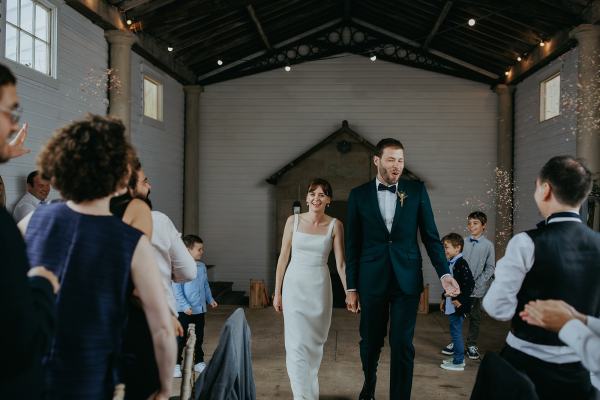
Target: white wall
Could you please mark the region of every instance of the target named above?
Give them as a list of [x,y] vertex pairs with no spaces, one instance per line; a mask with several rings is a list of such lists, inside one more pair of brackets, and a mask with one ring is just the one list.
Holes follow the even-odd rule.
[[[163,212],[169,216],[178,228],[182,230],[183,187],[184,125],[185,99],[182,85],[172,78],[152,65],[136,53],[132,52],[132,97],[131,101],[132,113],[131,121],[132,141],[141,160],[144,171],[149,178],[152,186],[151,200],[155,209]],[[143,78],[145,74],[162,83],[163,87],[163,122],[151,120],[143,115]]]
[[[496,95],[485,85],[431,72],[379,61],[374,63],[358,55],[296,65],[290,73],[277,70],[207,86],[201,98],[200,168],[200,234],[205,240],[206,262],[217,265],[210,279],[233,281],[237,290],[248,290],[249,279],[270,277],[275,266],[276,243],[281,239],[274,237],[274,209],[271,187],[263,180],[338,128],[345,118],[351,127],[373,143],[384,137],[396,137],[405,144],[408,166],[427,182],[440,234],[454,231],[465,234],[466,214],[481,207],[491,218],[489,230],[494,231],[492,201],[493,173],[496,162]],[[426,256],[425,278],[433,284],[430,299],[438,299],[438,282]]]
[[[536,177],[542,166],[552,157],[558,155],[575,155],[576,149],[577,62],[578,51],[576,47],[558,58],[517,85],[515,96],[515,123],[514,160],[515,200],[514,229],[515,233],[534,228],[536,223],[541,219],[533,198]],[[557,72],[561,73],[561,114],[554,118],[540,123],[540,83]]]
[[[0,61],[11,68],[17,77],[17,89],[24,112],[23,120],[30,124],[27,146],[32,150],[30,154],[0,165],[0,174],[3,178],[7,189],[7,206],[9,212],[25,191],[25,180],[28,173],[36,168],[35,161],[40,149],[55,129],[64,125],[73,119],[78,118],[89,112],[94,113],[105,114],[107,107],[106,89],[102,78],[107,67],[108,57],[108,47],[103,30],[69,7],[58,2],[57,54],[58,66],[56,79],[45,76],[28,68],[11,62],[2,56]],[[58,193],[52,193],[50,197],[56,197]]]

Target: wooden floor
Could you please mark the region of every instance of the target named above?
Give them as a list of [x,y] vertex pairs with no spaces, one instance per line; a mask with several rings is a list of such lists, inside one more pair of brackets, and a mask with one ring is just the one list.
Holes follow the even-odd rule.
[[[464,372],[454,372],[442,370],[439,365],[444,356],[440,352],[441,348],[450,342],[449,330],[447,318],[437,312],[418,316],[414,343],[416,348],[416,354],[412,398],[418,400],[445,400],[468,399],[473,386],[479,362],[467,360],[467,366]],[[319,375],[321,399],[336,400],[357,399],[363,380],[358,349],[358,318],[343,309],[334,309],[331,329],[325,348],[323,360]],[[292,399],[290,387],[285,365],[285,352],[283,338],[283,318],[271,308],[266,309],[245,309],[246,316],[252,331],[252,346],[254,375],[258,399]],[[224,306],[207,313],[204,348],[207,362],[217,345],[220,330],[225,320],[236,307]],[[479,347],[481,351],[498,351],[503,344],[509,326],[484,317],[481,330]],[[389,348],[386,343],[379,368],[376,399],[389,399]],[[174,390],[178,395],[180,379],[175,379]]]

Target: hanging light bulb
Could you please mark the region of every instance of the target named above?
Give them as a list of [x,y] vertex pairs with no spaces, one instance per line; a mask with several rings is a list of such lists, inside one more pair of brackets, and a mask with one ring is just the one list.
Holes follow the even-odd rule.
[[172,52],[174,48],[170,45],[167,47],[167,50],[170,52]]
[[520,56],[518,56],[517,59],[518,62],[522,61],[522,57]]
[[127,19],[126,21],[127,25],[130,25],[128,26],[132,25],[132,20],[131,19]]
[[376,55],[372,55],[370,58],[371,61],[374,62],[377,60],[377,56]]
[[219,66],[223,65],[223,62],[220,58],[219,60],[218,58],[217,63]]
[[509,76],[510,75],[510,71],[505,71],[505,76]]
[[286,72],[290,72],[291,70],[291,66],[287,65],[284,67],[284,69]]
[[476,22],[477,21],[473,18],[470,18],[468,21],[468,25],[472,27],[475,26]]
[[544,47],[545,45],[545,43],[542,39],[539,44],[540,47]]

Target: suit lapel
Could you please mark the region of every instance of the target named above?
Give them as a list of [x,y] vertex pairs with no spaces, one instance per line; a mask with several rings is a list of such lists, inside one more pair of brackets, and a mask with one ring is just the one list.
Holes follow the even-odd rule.
[[[400,201],[398,197],[396,199],[396,204],[393,222],[391,232],[393,232],[396,228],[402,218],[402,214],[404,210],[404,207],[402,206]],[[402,192],[406,193],[405,186],[405,182],[402,180],[398,180],[397,192]],[[408,201],[406,197],[404,201],[405,203]]]
[[375,184],[376,180],[372,180],[371,183],[368,196],[371,207],[373,209],[377,216],[377,218],[380,222],[383,228],[387,231],[387,228],[380,209],[378,200],[377,189]]

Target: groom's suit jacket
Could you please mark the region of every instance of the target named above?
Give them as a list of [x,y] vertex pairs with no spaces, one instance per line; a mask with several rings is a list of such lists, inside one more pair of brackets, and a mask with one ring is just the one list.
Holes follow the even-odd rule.
[[[397,196],[393,224],[390,233],[385,224],[379,207],[376,184],[374,180],[353,189],[350,194],[348,202],[348,213],[346,222],[346,261],[347,289],[357,289],[360,294],[380,296],[385,294],[389,287],[389,279],[397,279],[400,289],[407,294],[419,294],[423,289],[422,259],[417,238],[418,230],[431,262],[439,276],[449,273],[448,265],[435,222],[428,194],[423,182],[400,179],[398,183],[398,193],[405,193],[403,205]],[[390,264],[394,270],[391,274]]]

